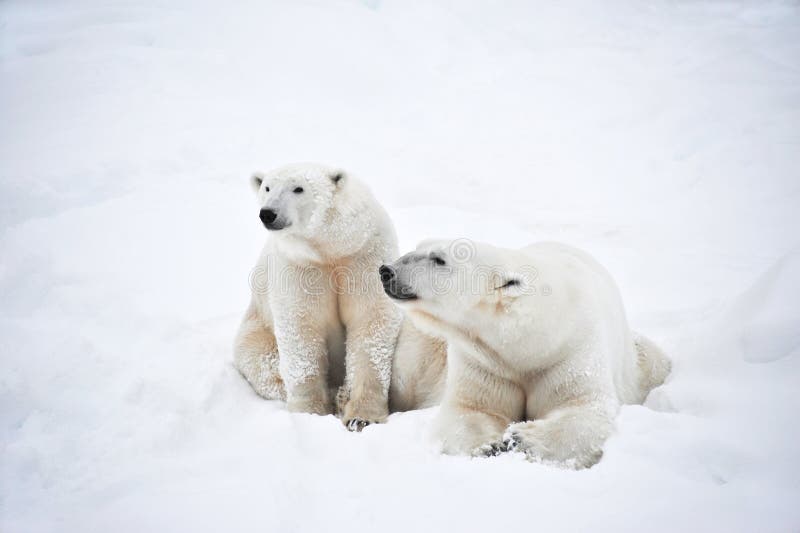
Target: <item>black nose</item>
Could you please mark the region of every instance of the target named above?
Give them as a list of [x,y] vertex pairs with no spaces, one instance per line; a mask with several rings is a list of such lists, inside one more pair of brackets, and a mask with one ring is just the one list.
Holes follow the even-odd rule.
[[272,223],[276,220],[277,216],[276,212],[270,209],[262,209],[260,212],[259,217],[263,224],[267,225]]
[[382,265],[379,269],[379,272],[382,283],[386,286],[394,279],[396,274],[394,269],[390,266],[386,265]]

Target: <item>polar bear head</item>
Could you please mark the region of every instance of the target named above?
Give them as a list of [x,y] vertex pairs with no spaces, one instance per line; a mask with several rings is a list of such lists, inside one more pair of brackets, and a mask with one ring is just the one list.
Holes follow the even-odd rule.
[[420,244],[415,251],[407,254],[390,264],[382,265],[379,270],[385,292],[396,304],[405,309],[420,328],[433,335],[451,338],[455,333],[473,338],[473,333],[486,331],[486,325],[490,324],[499,331],[503,329],[503,322],[509,328],[525,319],[523,299],[531,292],[532,281],[536,276],[536,270],[518,253],[463,239],[452,241],[426,241]]
[[279,231],[303,234],[309,236],[316,231],[324,219],[327,211],[333,206],[333,199],[337,189],[343,185],[344,172],[336,169],[314,164],[296,164],[275,169],[266,173],[256,172],[251,177],[251,184],[257,195],[260,208],[259,216],[265,228],[271,231]]
[[270,233],[274,242],[285,252],[297,258],[319,261],[333,257],[341,257],[353,253],[363,247],[374,232],[376,204],[369,191],[362,183],[340,169],[312,163],[285,166],[266,172],[257,172],[251,176],[250,183],[257,196],[260,222]]

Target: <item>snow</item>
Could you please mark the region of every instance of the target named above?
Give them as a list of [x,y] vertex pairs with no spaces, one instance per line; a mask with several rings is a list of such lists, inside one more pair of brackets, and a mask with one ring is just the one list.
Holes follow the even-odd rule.
[[[0,2],[0,466],[0,530],[5,532],[234,530],[427,531],[496,529],[788,531],[800,529],[800,428],[800,305],[800,214],[800,7],[790,1],[712,1],[508,2],[491,8],[480,2],[374,0],[325,2],[89,1]],[[265,237],[247,179],[251,172],[305,159],[340,165],[364,179],[393,216],[404,253],[425,237],[465,237],[513,247],[548,238],[565,241],[593,252],[618,279],[633,327],[657,341],[674,359],[674,373],[642,406],[624,407],[602,461],[589,471],[571,472],[525,462],[518,454],[478,460],[438,455],[427,434],[435,409],[394,415],[388,423],[351,435],[335,418],[287,413],[282,403],[260,400],[231,366],[231,341],[248,300],[248,277]]]

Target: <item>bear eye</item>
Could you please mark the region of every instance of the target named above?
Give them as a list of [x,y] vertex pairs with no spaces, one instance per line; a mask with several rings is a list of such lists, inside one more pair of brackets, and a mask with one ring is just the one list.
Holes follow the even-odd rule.
[[303,192],[305,190],[301,187],[296,187],[293,191],[293,192],[298,194]]
[[515,279],[509,279],[505,284],[498,288],[504,288],[521,285],[520,284],[519,280]]
[[436,256],[432,257],[432,259],[435,264],[439,266],[445,266],[446,264],[445,260],[442,258],[438,256]]
[[268,186],[266,187],[265,188],[265,192],[269,192],[270,190]]

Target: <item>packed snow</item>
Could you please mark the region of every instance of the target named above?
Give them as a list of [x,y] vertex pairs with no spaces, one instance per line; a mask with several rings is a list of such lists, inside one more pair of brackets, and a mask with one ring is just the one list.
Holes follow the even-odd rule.
[[[800,303],[800,5],[791,1],[628,0],[559,2],[353,1],[5,1],[0,4],[0,524],[3,533],[51,531],[634,531],[800,531]],[[587,249],[609,268],[621,287],[632,327],[657,341],[674,360],[674,372],[643,406],[625,406],[599,465],[577,473],[527,462],[517,453],[486,459],[441,456],[427,434],[436,409],[392,415],[387,423],[353,434],[334,418],[288,413],[282,403],[259,399],[231,365],[231,342],[249,297],[248,278],[266,236],[247,179],[250,173],[295,161],[318,161],[342,166],[366,181],[395,221],[403,253],[427,237],[462,237],[518,247],[537,240],[561,240]]]

